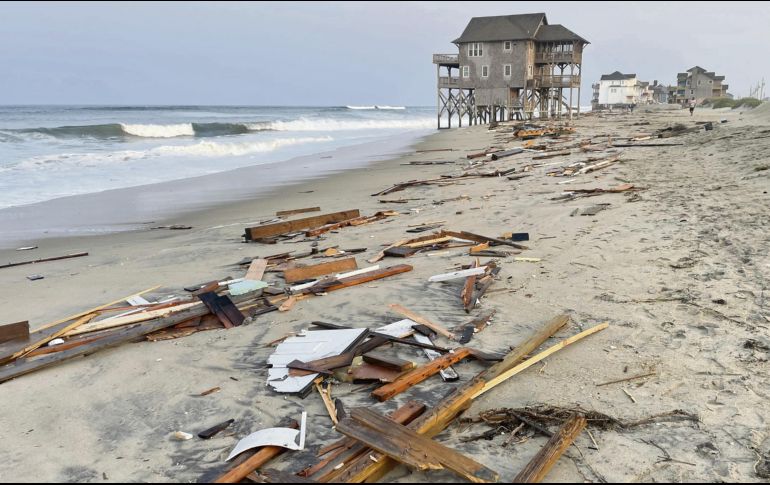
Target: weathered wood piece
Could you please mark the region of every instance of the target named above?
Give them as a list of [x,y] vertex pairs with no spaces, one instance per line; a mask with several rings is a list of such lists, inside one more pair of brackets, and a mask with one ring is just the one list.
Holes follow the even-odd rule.
[[78,327],[88,322],[96,316],[96,313],[91,313],[73,321],[66,321],[54,326],[48,327],[31,333],[28,340],[14,340],[0,345],[0,364],[4,364],[26,356],[29,353],[43,346],[52,340],[61,336],[69,331]]
[[324,226],[306,231],[305,236],[310,237],[318,236],[327,232],[349,226],[356,226],[378,221],[398,214],[397,212],[389,211],[381,211],[371,216],[363,216],[349,219],[325,225]]
[[198,298],[202,301],[212,314],[216,315],[226,328],[230,328],[241,325],[246,318],[241,311],[237,309],[230,298],[225,295],[218,295],[213,292],[198,294]]
[[4,265],[0,265],[0,269],[8,268],[17,266],[47,262],[79,257],[88,256],[89,252],[81,252],[62,256],[46,258],[39,259],[6,264]]
[[244,278],[246,280],[257,281],[261,281],[264,275],[264,273],[267,267],[268,261],[267,259],[258,259],[253,259],[250,265]]
[[414,362],[386,355],[380,352],[371,351],[362,355],[363,361],[375,365],[402,372],[413,369],[416,365]]
[[339,259],[310,266],[296,267],[287,269],[283,272],[284,278],[287,283],[291,283],[320,276],[343,271],[357,270],[358,266],[355,257],[349,257],[351,258]]
[[492,242],[499,245],[505,245],[524,250],[529,248],[524,245],[518,244],[514,242],[502,239],[479,235],[463,231],[458,232],[445,230],[443,232],[447,235],[461,239],[468,240],[480,243]]
[[479,463],[375,412],[364,408],[351,409],[350,416],[337,425],[338,431],[365,444],[370,447],[412,468],[420,470],[441,469],[445,468],[474,483],[495,482],[499,478],[498,474]]
[[172,314],[190,308],[201,305],[197,302],[177,304],[176,305],[149,311],[135,313],[128,315],[114,317],[98,321],[91,322],[80,325],[64,333],[64,336],[71,337],[83,334],[119,327],[150,320]]
[[523,149],[521,148],[516,148],[512,149],[498,152],[491,154],[491,158],[492,160],[496,160],[518,154],[523,153]]
[[432,322],[406,308],[398,304],[390,304],[389,306],[391,310],[417,323],[424,325],[438,333],[452,340],[456,340],[457,336],[442,326]]
[[209,439],[230,426],[234,421],[234,419],[230,419],[198,433],[198,437],[202,439]]
[[360,211],[355,209],[299,219],[253,227],[245,229],[245,237],[247,241],[258,239],[267,238],[301,230],[320,227],[327,224],[340,222],[346,220],[360,217]]
[[[261,448],[253,454],[244,459],[239,457],[239,463],[222,475],[211,482],[213,483],[238,483],[255,470],[259,468],[273,458],[283,453],[286,449],[281,447],[273,446],[266,446]],[[286,427],[294,429],[298,429],[300,424],[295,421],[291,421]],[[250,451],[246,451],[241,456],[249,455]]]
[[382,402],[387,400],[395,396],[444,369],[451,366],[472,355],[470,349],[464,348],[459,348],[405,374],[392,383],[382,386],[371,393],[372,397]]
[[448,281],[456,279],[461,279],[484,274],[486,270],[486,267],[476,267],[468,269],[457,271],[431,276],[428,281],[431,282],[437,282]]
[[538,483],[542,481],[562,455],[569,447],[585,427],[587,422],[585,417],[581,415],[575,415],[566,422],[549,440],[546,444],[513,480],[514,483]]
[[309,208],[305,208],[289,210],[279,211],[276,212],[276,216],[281,217],[289,216],[291,215],[310,212],[317,212],[322,209],[319,207],[311,207]]
[[[466,313],[470,313],[475,305],[474,291],[478,274],[472,274],[467,277],[460,296]],[[475,269],[480,268],[479,260],[476,258],[471,265],[471,269]],[[486,267],[483,268],[486,272]]]
[[0,343],[10,342],[16,340],[28,340],[30,335],[28,321],[22,321],[24,322],[19,322],[0,326]]
[[[504,360],[483,371],[472,380],[461,386],[409,425],[416,432],[427,437],[434,437],[447,427],[457,416],[472,404],[472,395],[483,388],[485,381],[489,380],[522,362],[526,356],[535,350],[569,321],[568,315],[560,315],[548,322],[514,350],[507,355]],[[396,461],[380,453],[376,453],[358,458],[334,478],[338,482],[360,482],[367,481],[372,482],[380,479],[397,465]]]
[[320,282],[302,291],[309,293],[329,292],[334,291],[380,279],[411,271],[414,267],[402,264],[380,269],[367,273],[347,278],[343,278],[327,282]]

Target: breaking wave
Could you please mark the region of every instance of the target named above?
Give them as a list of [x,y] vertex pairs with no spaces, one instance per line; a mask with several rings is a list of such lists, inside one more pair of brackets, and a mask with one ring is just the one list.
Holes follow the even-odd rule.
[[[213,122],[209,123],[149,124],[108,124],[54,127],[50,128],[44,127],[28,129],[6,130],[6,136],[11,131],[22,134],[45,135],[57,138],[78,138],[117,139],[134,137],[145,138],[208,137],[238,135],[263,131],[331,131],[387,129],[418,129],[431,128],[436,122],[432,119],[380,119],[348,120],[329,118],[300,118],[295,120],[279,121],[224,123]],[[387,109],[400,109],[395,107]]]
[[288,146],[302,144],[333,141],[332,137],[306,137],[304,138],[288,138],[257,142],[227,143],[221,143],[208,140],[189,145],[171,145],[161,146],[145,150],[128,150],[103,153],[72,153],[33,157],[25,160],[12,167],[0,171],[15,170],[46,169],[44,170],[59,169],[64,170],[74,167],[95,167],[155,157],[168,156],[186,156],[209,157],[242,156],[258,153],[270,152]]

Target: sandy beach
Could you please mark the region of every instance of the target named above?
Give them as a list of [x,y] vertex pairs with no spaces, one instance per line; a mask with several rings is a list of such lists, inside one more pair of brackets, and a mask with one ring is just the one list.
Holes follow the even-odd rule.
[[[308,411],[307,448],[272,461],[270,467],[296,472],[314,462],[317,449],[339,438],[317,393],[303,399],[277,394],[266,386],[266,360],[275,348],[264,346],[317,320],[370,329],[401,319],[387,305],[397,302],[451,329],[485,312],[497,311],[489,326],[472,337],[471,347],[505,354],[552,317],[565,313],[572,319],[554,341],[607,321],[609,328],[556,354],[477,399],[463,417],[475,417],[488,410],[542,405],[583,408],[629,422],[681,409],[699,420],[671,420],[621,429],[589,428],[547,477],[548,482],[767,481],[770,456],[770,377],[766,363],[770,355],[770,255],[770,173],[766,154],[770,144],[770,116],[766,104],[754,111],[697,109],[692,119],[686,111],[638,108],[633,114],[590,115],[571,122],[574,141],[617,139],[652,132],[678,123],[713,122],[714,129],[663,139],[672,146],[620,148],[621,161],[602,170],[573,177],[549,177],[545,172],[587,157],[580,151],[534,164],[531,151],[487,163],[478,170],[511,170],[529,175],[514,181],[502,176],[462,180],[446,186],[416,186],[381,198],[370,195],[399,182],[460,173],[469,167],[465,156],[494,145],[516,147],[509,134],[482,126],[441,131],[427,137],[400,156],[282,186],[250,198],[155,222],[193,226],[190,230],[147,229],[95,236],[42,239],[35,251],[0,250],[1,262],[88,251],[90,256],[0,270],[2,323],[29,320],[32,329],[62,317],[160,284],[147,298],[186,294],[184,286],[226,277],[242,277],[241,259],[310,249],[309,242],[244,243],[243,229],[274,218],[276,211],[317,206],[325,213],[357,208],[364,216],[388,209],[400,214],[381,221],[324,234],[320,247],[368,248],[356,256],[360,267],[384,246],[414,234],[404,233],[411,225],[443,220],[443,228],[498,237],[507,232],[529,232],[529,249],[515,256],[539,258],[539,262],[515,261],[513,256],[497,259],[502,270],[477,309],[466,315],[459,298],[461,282],[428,283],[429,277],[471,262],[467,247],[421,253],[406,259],[387,258],[384,263],[413,265],[411,272],[298,302],[290,311],[267,313],[238,328],[208,331],[169,341],[125,344],[0,384],[0,477],[3,481],[198,482],[215,477],[235,443],[245,435]],[[548,439],[528,429],[517,442],[502,447],[506,434],[473,441],[463,440],[491,429],[488,425],[456,422],[434,439],[499,472],[500,481],[510,481]],[[449,384],[434,376],[388,402],[375,404],[366,385],[338,384],[334,391],[347,407],[366,406],[386,414],[412,398],[431,405],[486,367],[475,360],[454,365],[461,381]],[[460,481],[448,471],[412,472],[400,465],[385,478],[397,482]],[[174,441],[174,431],[196,433],[232,417],[234,424],[211,440]],[[567,190],[615,187],[626,182],[641,190],[569,199],[559,198]],[[419,364],[428,361],[420,350],[397,345],[388,351]],[[582,209],[606,203],[595,215],[579,215]],[[407,204],[380,204],[382,199],[411,198]],[[450,161],[441,165],[408,165],[416,161]],[[222,391],[201,398],[198,394],[217,385]],[[284,285],[278,273],[269,273],[265,280]],[[640,375],[647,377],[601,386],[597,385]],[[44,280],[28,281],[30,274],[43,274]]]

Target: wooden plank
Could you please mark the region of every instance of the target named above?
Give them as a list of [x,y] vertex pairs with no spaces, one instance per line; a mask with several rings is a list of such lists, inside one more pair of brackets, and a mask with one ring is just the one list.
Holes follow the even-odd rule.
[[[474,297],[474,291],[476,282],[478,275],[474,274],[467,277],[460,296],[466,313],[469,313],[475,306],[476,299]],[[473,269],[481,267],[477,257],[470,267]]]
[[245,236],[247,241],[281,235],[286,233],[293,232],[305,229],[320,227],[327,224],[339,222],[350,219],[360,217],[360,210],[354,209],[316,216],[289,221],[258,226],[245,229]]
[[31,358],[43,355],[46,355],[59,352],[84,345],[106,337],[108,334],[99,334],[101,335],[90,336],[86,336],[79,338],[71,339],[63,343],[57,345],[38,348],[26,354],[24,358]]
[[347,278],[340,279],[329,282],[322,282],[302,291],[308,293],[329,292],[338,290],[353,286],[411,271],[413,267],[409,265],[401,264],[377,270],[367,273]]
[[362,355],[364,362],[402,372],[415,368],[415,364],[414,362],[386,355],[380,352],[373,351]]
[[81,252],[62,256],[46,258],[34,260],[25,261],[14,263],[9,263],[4,265],[0,265],[0,269],[8,268],[17,266],[47,262],[79,257],[88,256],[89,252]]
[[445,230],[444,233],[451,236],[480,243],[493,242],[500,245],[505,245],[520,249],[529,249],[528,247],[523,245],[502,239],[479,235],[463,231],[458,232]]
[[352,365],[348,371],[348,375],[352,378],[353,383],[369,382],[390,383],[398,379],[398,377],[404,373],[393,369],[367,363],[361,363],[357,365]]
[[451,366],[472,355],[470,349],[464,348],[459,348],[436,359],[403,375],[393,382],[389,384],[382,386],[371,393],[372,397],[382,402],[387,400],[395,396],[444,369]]
[[[237,465],[232,468],[227,472],[212,481],[212,483],[238,483],[255,470],[259,468],[273,458],[283,453],[286,449],[281,447],[271,446],[266,446],[261,448],[252,455]],[[299,425],[295,420],[286,427],[294,429],[298,429]],[[246,455],[249,451],[243,453]]]
[[540,483],[546,476],[562,455],[569,447],[586,426],[587,422],[585,417],[581,415],[575,415],[568,420],[564,424],[549,440],[546,444],[517,475],[513,480],[513,483]]
[[432,322],[406,308],[398,304],[392,304],[388,306],[392,309],[391,310],[417,323],[424,325],[438,333],[452,340],[456,340],[457,336],[442,326]]
[[217,316],[222,323],[226,328],[230,328],[234,326],[240,326],[246,318],[235,306],[230,298],[225,295],[218,295],[213,292],[198,294],[198,297],[206,306],[211,313]]
[[420,470],[439,469],[445,468],[474,483],[496,482],[499,477],[497,473],[472,459],[419,434],[412,430],[366,408],[356,408],[351,410],[350,417],[340,422],[337,427],[337,431],[362,442],[371,448],[413,468]]
[[230,426],[234,421],[234,419],[230,419],[198,433],[198,437],[202,439],[209,439]]
[[546,358],[556,352],[586,337],[594,334],[609,327],[608,323],[603,323],[564,340],[544,351],[487,381],[482,389],[472,396],[474,399],[480,395],[490,390],[501,383]]
[[250,265],[244,278],[246,280],[261,281],[268,263],[267,259],[259,259],[253,259]]
[[[445,429],[457,416],[471,405],[473,394],[482,389],[486,381],[517,365],[566,324],[569,320],[568,315],[559,315],[548,322],[506,356],[504,360],[482,372],[470,381],[462,385],[410,424],[409,427],[418,433],[427,437],[435,436]],[[339,482],[357,483],[365,481],[372,482],[381,478],[397,465],[396,461],[380,453],[375,453],[370,455],[359,457],[342,472],[336,476],[335,480]]]
[[0,346],[0,364],[4,364],[15,360],[25,356],[29,353],[43,346],[54,339],[60,337],[69,331],[88,322],[96,316],[96,313],[90,313],[74,321],[66,321],[54,326],[37,331],[30,334],[29,340],[19,340],[6,343]]
[[0,326],[0,343],[10,342],[16,340],[29,340],[30,333],[29,330],[29,325],[28,321],[24,321]]
[[319,207],[312,207],[308,208],[305,208],[289,210],[279,211],[276,212],[276,216],[282,217],[284,216],[288,216],[301,213],[313,212],[317,212],[322,209]]
[[77,327],[65,333],[64,336],[71,337],[87,333],[119,327],[150,320],[184,310],[196,306],[201,305],[198,301],[191,303],[185,303],[161,309],[137,313],[88,323]]
[[358,268],[355,257],[349,257],[351,258],[339,259],[310,266],[298,267],[287,269],[283,272],[284,279],[288,283],[294,283],[298,281],[314,278],[320,276],[338,272],[354,270]]

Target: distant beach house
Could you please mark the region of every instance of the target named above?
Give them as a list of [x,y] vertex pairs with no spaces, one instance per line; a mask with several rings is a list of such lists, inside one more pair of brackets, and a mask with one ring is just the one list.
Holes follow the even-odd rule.
[[683,73],[678,73],[676,89],[669,91],[669,103],[678,104],[684,104],[688,103],[690,99],[695,98],[697,103],[700,103],[706,99],[713,98],[732,98],[732,95],[727,92],[728,85],[723,83],[725,76],[718,76],[713,72],[708,72],[699,66],[696,66]]
[[617,107],[626,107],[631,105],[644,104],[649,104],[654,102],[654,91],[649,82],[639,81],[636,74],[624,74],[618,71],[612,72],[614,73],[602,75],[598,84],[594,84],[595,95],[593,109],[603,109]]
[[[513,119],[560,117],[566,112],[571,119],[574,110],[579,115],[579,105],[583,49],[589,42],[560,24],[549,24],[544,13],[527,14],[472,18],[461,35],[453,41],[459,50],[459,54],[433,54],[433,62],[437,67],[437,96],[438,122],[440,128],[442,116],[446,115],[448,128],[456,115],[461,127],[464,116],[468,116],[468,125]],[[442,76],[442,68],[447,71]],[[577,108],[572,104],[577,101]]]

